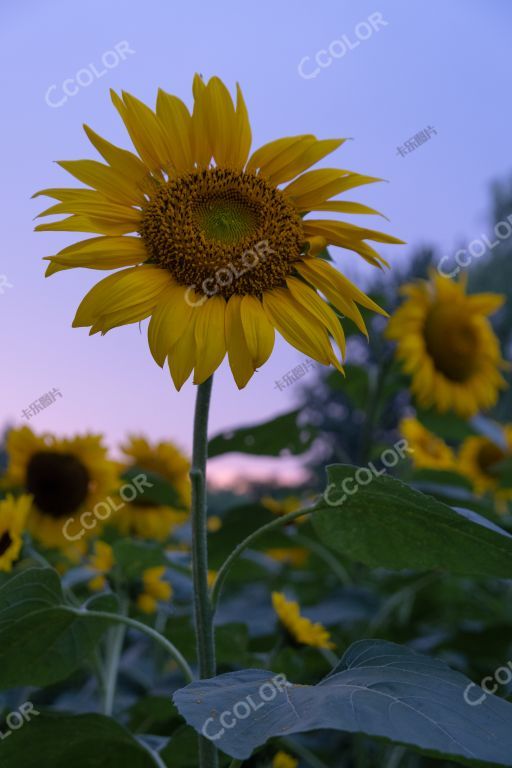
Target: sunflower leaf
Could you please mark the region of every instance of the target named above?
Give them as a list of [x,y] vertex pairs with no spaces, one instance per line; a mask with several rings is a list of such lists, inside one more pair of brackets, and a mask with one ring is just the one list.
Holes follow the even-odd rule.
[[[46,686],[64,679],[77,669],[88,657],[108,625],[104,620],[86,616],[76,616],[66,606],[58,574],[51,568],[32,568],[14,575],[0,586],[0,690],[22,685]],[[108,596],[98,596],[94,605],[98,607],[99,600],[103,609],[112,607]]]
[[302,426],[297,422],[301,410],[294,410],[276,417],[271,421],[222,433],[213,437],[210,441],[208,451],[210,458],[232,452],[245,453],[255,455],[277,456],[287,454],[298,455],[307,451],[311,446],[317,434],[315,429],[311,425]]
[[132,768],[154,768],[155,764],[149,752],[137,742],[126,729],[111,719],[97,714],[79,715],[75,716],[40,712],[36,715],[27,710],[26,720],[29,724],[19,730],[11,731],[8,738],[2,742],[2,768],[39,768],[39,766],[51,766],[55,768],[92,768],[124,768],[128,765]]
[[283,683],[284,676],[263,670],[251,669],[224,674],[211,679],[192,683],[174,694],[174,701],[181,715],[200,733],[212,739],[218,748],[237,759],[247,759],[255,749],[271,738],[322,729],[332,729],[353,733],[357,732],[407,745],[432,755],[463,761],[471,765],[491,765],[512,766],[512,703],[484,693],[465,676],[450,669],[444,662],[418,654],[406,647],[379,640],[362,640],[353,644],[330,675],[314,686]]
[[334,465],[328,468],[328,487],[313,516],[313,524],[320,539],[332,548],[372,567],[383,567],[395,570],[408,569],[423,571],[440,569],[460,576],[512,578],[512,536],[497,525],[491,525],[487,519],[474,513],[453,509],[435,498],[424,494],[389,476],[375,477],[366,467],[364,475],[359,473],[360,468],[348,465]]

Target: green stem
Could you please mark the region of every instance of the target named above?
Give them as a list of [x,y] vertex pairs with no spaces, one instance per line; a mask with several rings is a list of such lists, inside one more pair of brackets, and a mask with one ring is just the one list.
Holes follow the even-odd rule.
[[[215,647],[213,621],[213,613],[208,586],[207,514],[206,491],[206,469],[208,446],[208,418],[213,378],[212,377],[198,386],[194,420],[192,463],[190,474],[192,489],[191,515],[192,519],[192,554],[194,597],[194,610],[198,667],[200,679],[215,677],[216,672]],[[199,741],[199,768],[218,768],[218,753],[212,742],[201,735]]]
[[[108,716],[112,716],[114,707],[114,703],[122,651],[127,629],[126,624],[120,624],[116,627],[111,629],[107,650],[107,655],[105,667],[104,714]],[[126,602],[122,606],[122,614],[125,615],[127,608]]]
[[218,572],[211,591],[211,603],[213,612],[216,609],[224,582],[235,560],[257,539],[262,535],[270,531],[280,527],[302,516],[308,515],[315,511],[315,508],[294,511],[279,517],[258,529],[251,534],[239,544],[237,546],[223,563]]
[[193,674],[186,660],[175,646],[165,637],[148,625],[124,615],[100,611],[74,608],[68,605],[65,610],[79,617],[87,616],[117,623],[124,624],[129,627],[136,629],[150,637],[165,648],[174,659],[180,668],[187,682],[192,682],[194,678]]

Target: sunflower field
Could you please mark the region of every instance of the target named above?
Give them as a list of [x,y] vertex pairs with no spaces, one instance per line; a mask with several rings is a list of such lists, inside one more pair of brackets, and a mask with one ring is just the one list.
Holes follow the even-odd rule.
[[[50,151],[39,164],[31,201],[36,220],[37,284],[44,303],[15,298],[36,326],[43,311],[45,334],[19,364],[23,386],[45,355],[91,396],[67,407],[60,386],[5,418],[0,441],[0,768],[435,768],[512,766],[512,239],[512,186],[503,173],[493,186],[487,234],[449,255],[401,232],[403,219],[390,221],[374,205],[385,208],[390,188],[369,161],[352,171],[352,150],[345,129],[333,84],[341,57],[357,70],[356,55],[390,44],[406,5],[388,0],[386,13],[357,11],[352,32],[300,60],[296,76],[313,91],[322,76],[334,114],[301,106],[299,125],[287,114],[288,92],[278,95],[284,116],[252,107],[250,79],[191,72],[186,91],[177,75],[147,66],[134,87],[124,88],[134,48],[124,39],[103,54],[104,76],[93,63],[46,90],[47,107],[74,110],[83,124],[83,155],[74,150],[76,122],[58,140],[74,149],[50,171]],[[290,352],[298,357],[274,384],[282,405],[262,419],[269,397],[263,375]],[[413,151],[426,154],[441,137],[431,125],[399,147],[397,164]],[[96,118],[82,91],[107,101],[102,76],[115,78],[101,133],[89,126]],[[77,346],[71,357],[52,340],[64,311]],[[120,413],[120,440],[98,414]],[[158,0],[150,0],[163,27],[173,16]],[[191,435],[180,427],[192,392]],[[241,416],[236,404],[250,390],[254,399]],[[127,338],[134,357],[107,343]],[[127,17],[137,30],[139,10],[127,2]],[[1,274],[0,295],[15,287]],[[116,380],[115,390],[101,388],[106,377]],[[244,467],[272,470],[244,476]],[[458,168],[454,175],[462,193],[464,175]],[[510,14],[496,1],[502,24]],[[191,8],[178,13],[191,24]]]

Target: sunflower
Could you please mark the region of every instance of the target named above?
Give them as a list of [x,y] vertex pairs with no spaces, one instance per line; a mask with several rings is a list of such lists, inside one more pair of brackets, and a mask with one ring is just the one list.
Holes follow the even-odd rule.
[[17,487],[32,495],[32,502],[28,520],[28,529],[37,540],[48,548],[58,548],[65,551],[70,550],[70,539],[65,536],[64,528],[72,536],[97,532],[97,527],[88,530],[80,525],[79,517],[82,512],[91,511],[96,503],[104,500],[119,483],[116,464],[108,459],[106,450],[99,435],[87,435],[61,439],[49,434],[36,435],[28,426],[10,431],[7,438],[7,451],[8,463],[5,480],[12,486]]
[[408,451],[410,451],[413,465],[417,468],[448,470],[456,470],[456,463],[455,454],[451,447],[447,445],[445,441],[426,428],[416,418],[410,417],[401,420],[399,427],[400,432],[407,442]]
[[336,646],[331,642],[329,632],[319,623],[314,623],[300,614],[300,608],[297,602],[293,601],[288,601],[283,593],[277,592],[272,592],[272,601],[274,609],[281,623],[293,639],[298,643],[314,647],[326,649],[332,649]]
[[7,572],[11,571],[14,563],[18,558],[22,547],[22,535],[31,503],[31,498],[27,494],[16,498],[9,493],[5,499],[0,500],[0,571]]
[[92,334],[151,317],[148,329],[149,347],[156,362],[162,367],[167,357],[172,379],[179,390],[194,370],[194,383],[200,384],[210,377],[227,354],[237,387],[243,388],[273,350],[276,329],[292,346],[321,363],[342,368],[330,341],[334,339],[343,358],[346,343],[338,316],[328,303],[367,333],[358,305],[383,314],[387,314],[319,254],[329,243],[357,253],[373,266],[382,267],[386,262],[366,241],[402,243],[394,237],[331,218],[303,218],[312,211],[334,214],[378,213],[358,203],[331,199],[339,194],[380,179],[345,170],[329,168],[308,169],[343,144],[343,139],[319,140],[312,135],[297,135],[269,142],[250,155],[251,130],[245,103],[239,87],[235,106],[225,85],[215,76],[205,83],[196,75],[193,86],[194,101],[192,114],[178,97],[159,90],[155,112],[129,93],[111,95],[138,155],[115,146],[85,126],[86,135],[107,163],[90,160],[64,161],[59,164],[86,187],[45,189],[39,193],[58,201],[40,215],[64,214],[67,218],[37,226],[36,230],[83,232],[96,236],[71,245],[49,258],[48,274],[75,267],[117,271],[97,283],[81,302],[72,325],[89,328]]
[[412,376],[412,390],[422,408],[434,406],[440,412],[452,410],[462,417],[470,417],[482,409],[488,409],[496,403],[500,390],[507,386],[499,370],[507,367],[501,356],[499,344],[488,319],[504,302],[505,296],[488,293],[466,295],[466,278],[456,282],[432,272],[429,280],[408,284],[401,290],[408,298],[389,321],[387,336],[397,342],[397,357],[402,361],[405,372]]
[[283,751],[278,751],[273,758],[272,764],[272,768],[298,768],[299,764],[299,761],[287,753]]
[[112,570],[115,563],[113,549],[109,544],[103,541],[95,541],[93,549],[93,553],[90,558],[88,566],[97,573],[88,583],[89,588],[93,591],[102,591],[108,585],[107,576]]
[[132,436],[122,448],[123,452],[128,458],[127,468],[135,468],[159,475],[169,483],[178,496],[179,506],[161,505],[144,496],[142,492],[134,501],[122,505],[119,511],[112,519],[113,524],[125,535],[131,535],[145,539],[166,540],[174,529],[188,520],[191,492],[189,474],[190,462],[172,442],[161,442],[153,444],[143,437]]
[[501,462],[512,458],[512,425],[508,424],[503,429],[504,443],[500,445],[484,435],[467,437],[459,449],[459,463],[460,471],[470,479],[477,494],[492,493],[498,502],[502,502],[512,497],[512,488],[500,487],[500,482],[498,466]]
[[159,601],[169,601],[172,596],[172,587],[168,582],[164,581],[165,570],[165,566],[157,566],[144,571],[142,576],[143,586],[143,592],[140,593],[137,599],[137,606],[144,613],[151,614],[157,611]]

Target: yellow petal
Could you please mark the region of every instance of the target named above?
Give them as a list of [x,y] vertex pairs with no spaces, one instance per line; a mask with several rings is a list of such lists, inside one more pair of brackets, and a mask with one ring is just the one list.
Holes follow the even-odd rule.
[[119,310],[102,315],[91,327],[90,331],[90,335],[100,332],[104,335],[110,330],[115,327],[142,321],[150,315],[154,307],[154,298]]
[[169,164],[167,150],[161,127],[154,112],[140,101],[126,92],[122,92],[122,98],[111,90],[111,98],[125,125],[133,144],[142,160],[151,171],[158,173]]
[[94,269],[114,269],[138,264],[146,260],[148,256],[141,238],[135,237],[96,237],[87,240],[81,241],[65,248],[54,256],[45,258],[58,265],[73,267],[86,267]]
[[253,367],[256,369],[262,366],[270,356],[274,347],[275,337],[274,328],[268,319],[260,300],[253,296],[246,295],[242,298],[241,305],[241,319],[246,342],[252,361]]
[[194,166],[192,139],[192,118],[185,104],[178,98],[160,89],[158,93],[156,112],[162,127],[164,138],[166,142],[170,159],[176,171],[181,172],[192,170]]
[[229,92],[224,84],[218,77],[212,77],[206,87],[206,116],[209,139],[214,159],[218,166],[233,166],[233,148],[238,134],[236,123],[235,109]]
[[283,192],[294,204],[300,211],[308,211],[332,197],[356,186],[381,181],[381,179],[366,176],[339,169],[317,169],[303,174],[286,187]]
[[85,216],[81,215],[72,215],[62,220],[49,223],[40,224],[35,227],[35,231],[75,231],[108,235],[121,235],[132,231],[131,225],[125,224],[118,225],[102,220],[92,220]]
[[263,293],[263,305],[269,319],[278,331],[288,343],[325,365],[329,365],[333,356],[332,349],[329,342],[327,334],[322,324],[300,304],[293,297],[288,289],[279,288]]
[[228,301],[226,307],[226,343],[230,367],[239,390],[244,388],[254,373],[254,364],[247,343],[242,323],[241,314],[241,296],[234,294]]
[[250,150],[252,138],[251,128],[247,109],[240,86],[237,83],[237,98],[235,139],[233,149],[233,160],[235,168],[242,168],[245,166]]
[[103,279],[88,292],[79,306],[73,323],[74,327],[93,325],[102,316],[120,310],[129,308],[146,301],[153,301],[155,306],[161,293],[169,285],[170,277],[167,271],[151,266],[142,265],[117,272]]
[[124,203],[128,205],[139,205],[144,203],[144,197],[141,191],[121,173],[115,169],[94,160],[78,160],[74,161],[58,161],[59,165],[80,181],[88,186],[98,190],[115,203]]
[[336,342],[341,352],[342,358],[345,356],[346,345],[344,332],[339,319],[329,306],[320,297],[316,292],[299,279],[291,277],[287,279],[287,284],[292,296],[322,322]]
[[280,168],[284,167],[292,160],[298,156],[315,141],[314,135],[296,135],[298,136],[286,137],[271,141],[256,150],[249,159],[246,171],[253,172],[259,171],[262,175],[268,176],[272,173],[276,173]]
[[200,76],[196,74],[194,77],[193,86],[194,104],[192,116],[192,140],[194,159],[199,168],[203,168],[208,166],[212,155],[212,151],[208,132],[207,113],[206,87]]
[[212,375],[222,362],[226,353],[226,343],[225,324],[226,302],[223,297],[216,296],[209,299],[201,306],[194,310],[196,314],[195,323],[196,358],[194,374],[194,384],[201,384]]
[[148,328],[148,340],[151,352],[158,365],[162,367],[169,352],[184,332],[194,310],[194,302],[198,302],[198,298],[194,292],[190,292],[183,286],[170,282],[163,292],[153,313]]
[[111,167],[118,171],[134,183],[142,190],[146,187],[149,176],[147,168],[136,155],[109,142],[95,132],[88,126],[84,124],[83,128],[92,144],[103,157]]
[[356,202],[346,201],[327,201],[314,206],[311,210],[320,211],[328,211],[340,213],[353,214],[377,215],[387,219],[383,214],[372,208]]
[[344,143],[345,139],[319,140],[314,140],[302,148],[295,159],[291,160],[288,164],[284,165],[281,169],[270,174],[269,179],[270,183],[277,185],[289,181],[305,171],[324,157],[337,149]]
[[170,371],[175,387],[179,391],[190,375],[194,366],[196,355],[195,330],[196,313],[193,312],[182,334],[178,340],[173,346],[168,355],[168,362]]

